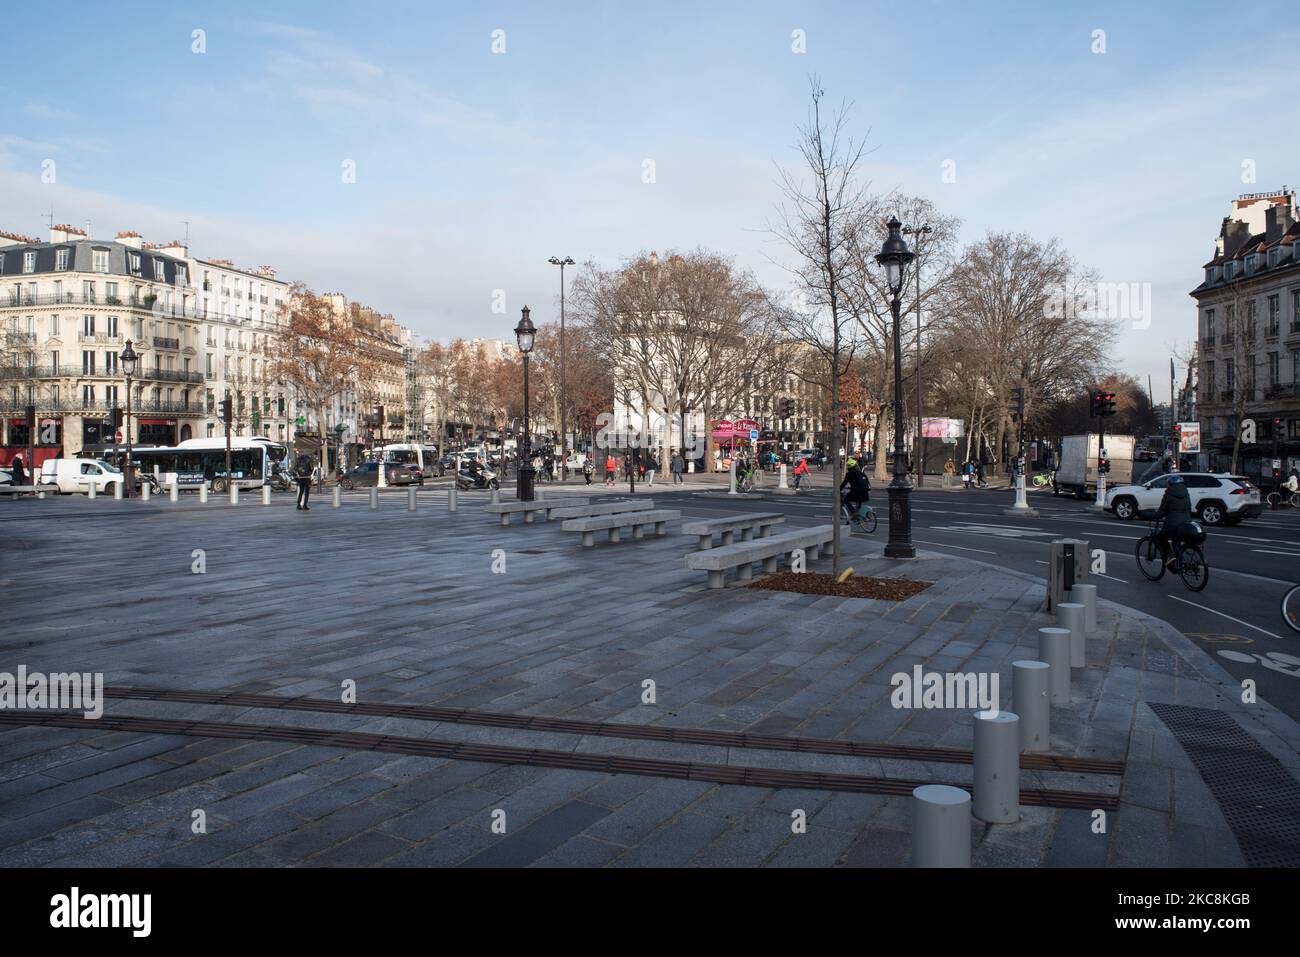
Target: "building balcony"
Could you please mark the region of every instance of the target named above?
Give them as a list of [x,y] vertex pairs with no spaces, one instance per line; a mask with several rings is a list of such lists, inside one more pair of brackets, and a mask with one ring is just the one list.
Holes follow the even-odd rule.
[[173,350],[180,350],[180,340],[176,338],[153,336],[152,338],[153,346],[157,348]]
[[87,333],[83,331],[78,334],[78,340],[83,343],[99,344],[104,345],[119,345],[123,343],[124,339],[123,335],[119,333],[115,334],[103,333]]
[[[0,366],[0,381],[52,379],[105,379],[124,382],[124,376],[120,370],[77,370],[75,366],[44,364],[17,364]],[[140,369],[135,378],[140,381],[150,381],[186,384],[200,384],[205,381],[204,376],[197,372],[145,368]]]
[[[23,412],[29,404],[36,406],[39,415],[51,413],[82,414],[98,414],[105,417],[115,408],[125,408],[125,396],[114,402],[106,400],[84,401],[79,398],[42,399],[22,400],[15,402],[12,398],[0,399],[0,413],[14,413]],[[163,414],[197,416],[204,414],[199,402],[185,402],[178,400],[146,400],[142,403],[132,403],[132,415],[143,414]]]
[[1300,397],[1300,384],[1281,384],[1265,388],[1264,401],[1277,400],[1282,400]]
[[205,380],[202,373],[190,371],[171,370],[155,368],[142,368],[137,375],[140,380],[170,382],[192,384],[200,384]]

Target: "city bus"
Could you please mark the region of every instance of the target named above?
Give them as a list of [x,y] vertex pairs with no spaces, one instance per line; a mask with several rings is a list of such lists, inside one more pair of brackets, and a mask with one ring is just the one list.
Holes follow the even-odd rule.
[[[288,450],[286,446],[265,437],[232,436],[230,440],[231,452],[231,478],[239,488],[259,488],[281,468],[288,459]],[[226,439],[214,437],[184,440],[171,450],[156,450],[156,452],[189,453],[197,457],[178,460],[176,464],[195,471],[201,470],[214,491],[221,492],[228,488],[225,472]]]

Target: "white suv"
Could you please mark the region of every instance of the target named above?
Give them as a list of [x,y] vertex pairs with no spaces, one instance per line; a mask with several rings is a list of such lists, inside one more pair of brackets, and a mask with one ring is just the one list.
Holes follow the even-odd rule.
[[[1259,490],[1244,477],[1220,473],[1184,473],[1178,473],[1184,479],[1191,502],[1192,510],[1204,524],[1213,526],[1223,524],[1234,525],[1247,517],[1256,517],[1263,512]],[[1157,510],[1173,473],[1158,477],[1141,485],[1120,485],[1106,491],[1105,507],[1119,518],[1127,520],[1138,517],[1139,513]]]

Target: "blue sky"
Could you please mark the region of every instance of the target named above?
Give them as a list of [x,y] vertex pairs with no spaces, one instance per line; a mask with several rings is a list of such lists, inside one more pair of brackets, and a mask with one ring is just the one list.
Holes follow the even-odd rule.
[[[188,220],[195,254],[276,266],[283,276],[367,302],[430,337],[508,337],[523,303],[545,322],[558,308],[552,253],[610,264],[641,250],[707,246],[730,254],[772,286],[785,282],[778,248],[764,230],[779,198],[774,163],[791,163],[796,124],[805,117],[809,73],[818,73],[830,98],[851,100],[853,126],[869,143],[868,170],[874,189],[919,192],[962,219],[968,241],[990,230],[1022,230],[1044,239],[1054,236],[1108,282],[1152,283],[1154,307],[1150,328],[1125,330],[1112,348],[1117,366],[1164,385],[1170,348],[1194,337],[1192,289],[1234,195],[1299,184],[1295,51],[1300,32],[1291,4],[1262,2],[1230,15],[1221,4],[1169,2],[1069,5],[1030,3],[600,3],[528,4],[330,3],[277,3],[21,6],[9,10],[3,87],[8,116],[0,131],[0,228],[45,237],[47,213],[105,235],[132,228],[154,241],[178,237]],[[506,290],[506,315],[490,311],[496,289]],[[56,183],[41,183],[41,163],[56,162]],[[191,52],[195,29],[206,31],[206,54]],[[491,52],[493,30],[505,30],[505,54]],[[1105,30],[1106,53],[1092,53],[1093,30]],[[356,183],[342,183],[343,161],[356,161]],[[790,50],[795,29],[805,31],[807,53]],[[1254,160],[1257,182],[1242,183],[1244,160]],[[941,182],[942,162],[955,162],[956,182]],[[655,161],[656,182],[641,182],[646,159]]]

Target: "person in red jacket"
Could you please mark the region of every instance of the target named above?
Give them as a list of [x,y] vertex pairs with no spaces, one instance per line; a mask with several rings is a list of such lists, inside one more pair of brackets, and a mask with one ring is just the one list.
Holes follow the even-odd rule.
[[608,487],[613,487],[615,483],[615,479],[617,468],[617,464],[612,452],[607,453],[607,459],[605,465],[605,485]]
[[809,468],[807,458],[805,457],[799,460],[794,470],[794,475],[795,479],[794,488],[799,489],[802,478],[809,474]]

